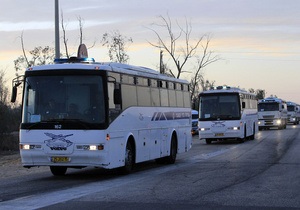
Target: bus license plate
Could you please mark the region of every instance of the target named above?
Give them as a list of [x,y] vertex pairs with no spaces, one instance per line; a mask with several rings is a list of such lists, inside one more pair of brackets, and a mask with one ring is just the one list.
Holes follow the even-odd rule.
[[70,158],[68,157],[51,157],[51,162],[56,163],[69,162],[70,160]]
[[224,136],[224,133],[216,133],[215,135],[216,137],[220,137]]

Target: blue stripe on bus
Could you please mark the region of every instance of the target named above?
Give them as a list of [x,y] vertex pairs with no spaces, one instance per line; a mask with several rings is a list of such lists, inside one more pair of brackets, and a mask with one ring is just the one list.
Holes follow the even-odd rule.
[[189,119],[191,117],[191,113],[189,112],[154,112],[153,116],[152,117],[151,121],[157,121],[172,120],[185,119]]

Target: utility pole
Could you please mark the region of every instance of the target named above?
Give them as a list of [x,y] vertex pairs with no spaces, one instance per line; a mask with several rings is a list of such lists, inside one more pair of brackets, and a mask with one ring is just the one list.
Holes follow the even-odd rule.
[[60,45],[59,28],[59,1],[57,0],[55,0],[55,58],[58,59],[60,58]]

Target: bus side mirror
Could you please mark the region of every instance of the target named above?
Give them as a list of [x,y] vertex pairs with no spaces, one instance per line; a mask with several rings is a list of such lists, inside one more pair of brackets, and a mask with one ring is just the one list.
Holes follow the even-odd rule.
[[120,86],[119,84],[115,84],[114,92],[113,95],[114,99],[114,103],[115,105],[117,104],[121,105],[122,103],[122,99]]
[[12,92],[11,101],[13,104],[16,100],[17,94],[17,87],[21,85],[22,84],[24,80],[24,76],[22,75],[20,76],[19,76],[13,79],[12,82]]
[[242,102],[242,107],[243,109],[247,106],[245,106],[245,102]]
[[11,101],[13,104],[16,100],[17,94],[17,86],[13,86],[12,90]]

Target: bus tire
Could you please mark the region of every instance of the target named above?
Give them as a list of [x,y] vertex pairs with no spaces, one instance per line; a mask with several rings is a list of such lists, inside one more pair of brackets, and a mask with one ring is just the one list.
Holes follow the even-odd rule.
[[246,126],[245,124],[244,131],[244,137],[239,139],[239,141],[238,139],[239,143],[244,143],[244,141],[245,141],[247,137],[246,132]]
[[250,137],[250,140],[254,140],[255,138],[255,123],[253,129],[253,133]]
[[50,169],[53,175],[58,176],[62,176],[66,174],[67,168],[68,167],[62,166],[50,166]]
[[169,164],[174,164],[176,160],[177,154],[177,142],[175,134],[173,134],[172,137],[170,147],[170,155],[166,157],[166,163]]
[[170,145],[170,152],[169,156],[164,157],[160,158],[159,158],[155,160],[157,164],[174,164],[176,160],[177,154],[177,148],[178,150],[177,144],[177,140],[175,134],[173,134],[172,137]]
[[120,170],[121,174],[128,174],[132,172],[134,166],[135,160],[135,155],[133,143],[130,141],[128,141],[126,145],[125,157],[124,161],[124,165]]
[[210,139],[206,139],[206,144],[211,144],[212,142],[212,140]]

